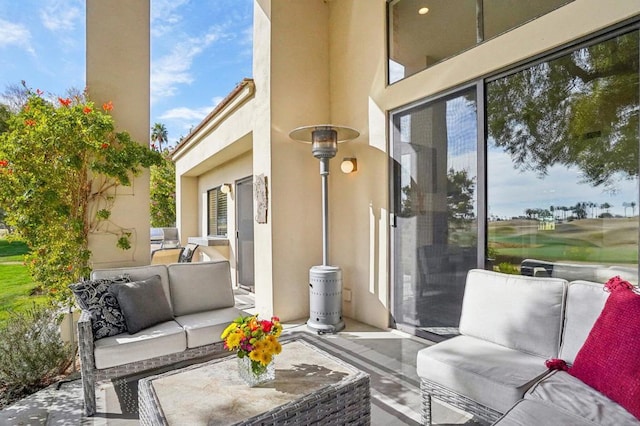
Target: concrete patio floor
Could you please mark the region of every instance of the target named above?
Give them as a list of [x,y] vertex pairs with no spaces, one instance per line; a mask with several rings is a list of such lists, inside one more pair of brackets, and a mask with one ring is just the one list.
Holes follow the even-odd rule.
[[[319,343],[334,354],[339,353],[341,358],[369,374],[371,379],[371,425],[420,425],[421,400],[419,390],[419,380],[415,371],[416,352],[431,343],[395,330],[383,330],[346,319],[346,329],[334,335],[317,336]],[[133,414],[122,406],[123,394],[117,395],[112,381],[100,382],[97,392],[97,414],[92,417],[84,417],[82,411],[82,388],[80,378],[71,376],[69,381],[62,381],[38,392],[0,411],[0,425],[12,426],[37,425],[45,426],[56,425],[138,425],[137,414]],[[433,406],[434,423],[443,425],[476,424],[467,414],[434,401]],[[303,320],[285,324],[285,332],[309,332]],[[238,299],[239,304],[249,305],[251,295],[242,294]]]

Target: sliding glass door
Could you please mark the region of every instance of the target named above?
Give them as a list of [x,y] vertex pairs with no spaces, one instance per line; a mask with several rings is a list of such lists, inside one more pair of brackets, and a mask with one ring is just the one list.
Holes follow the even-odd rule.
[[440,335],[457,334],[466,271],[477,266],[477,133],[476,88],[472,87],[454,94],[393,115],[393,195],[395,228],[393,232],[393,315],[397,326],[405,325],[417,330]]

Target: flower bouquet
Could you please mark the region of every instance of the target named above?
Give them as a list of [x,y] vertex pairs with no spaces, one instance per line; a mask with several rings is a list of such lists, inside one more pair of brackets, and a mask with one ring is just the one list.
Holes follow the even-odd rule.
[[239,316],[224,330],[221,336],[224,342],[224,347],[230,351],[237,351],[240,376],[251,386],[276,378],[273,364],[273,356],[279,354],[282,348],[278,340],[282,330],[278,317],[273,317],[269,320],[259,320],[258,315],[246,317]]

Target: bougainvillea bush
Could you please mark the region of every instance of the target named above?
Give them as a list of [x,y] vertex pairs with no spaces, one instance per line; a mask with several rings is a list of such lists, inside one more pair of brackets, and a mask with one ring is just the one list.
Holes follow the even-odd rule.
[[[23,108],[11,116],[8,122],[8,130],[0,135],[0,207],[6,211],[6,222],[15,228],[17,235],[29,245],[31,251],[26,260],[35,282],[56,299],[63,302],[70,302],[71,296],[68,285],[88,276],[90,255],[88,247],[88,234],[110,221],[111,209],[115,201],[115,190],[119,185],[129,186],[133,177],[149,166],[162,162],[160,154],[133,140],[127,132],[116,132],[111,112],[116,106],[109,102],[99,106],[90,101],[87,93],[48,99],[41,90],[29,91]],[[123,227],[109,226],[110,232],[116,234],[118,248],[127,249],[131,247],[129,239],[132,231]]]

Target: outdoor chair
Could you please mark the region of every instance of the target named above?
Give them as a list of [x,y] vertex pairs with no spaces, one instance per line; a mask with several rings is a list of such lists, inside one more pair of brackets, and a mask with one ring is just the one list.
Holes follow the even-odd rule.
[[192,259],[195,252],[199,245],[193,243],[189,243],[183,249],[179,257],[179,262],[182,263],[188,263],[192,262]]
[[151,256],[151,264],[168,264],[181,262],[182,255],[185,248],[183,247],[175,247],[173,248],[163,248],[157,249],[152,251]]

